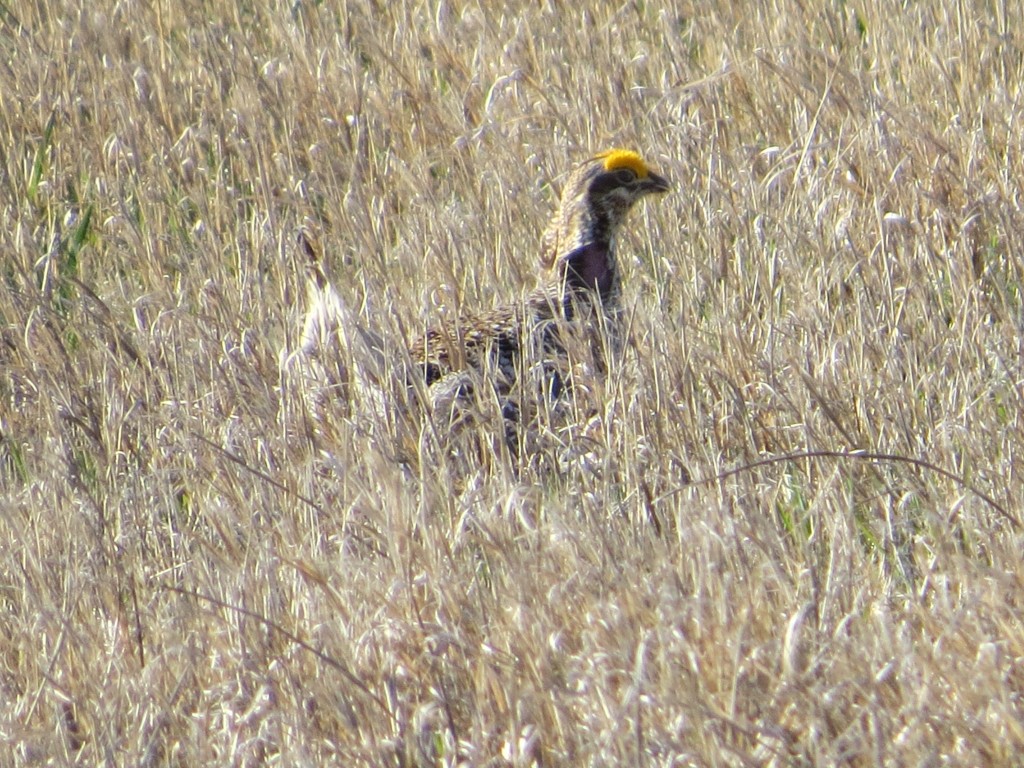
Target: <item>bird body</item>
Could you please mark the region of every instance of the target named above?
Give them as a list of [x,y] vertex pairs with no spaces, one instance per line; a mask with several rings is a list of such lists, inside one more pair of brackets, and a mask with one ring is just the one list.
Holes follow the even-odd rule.
[[[455,389],[465,395],[471,387],[465,371],[480,371],[490,364],[495,387],[502,398],[518,382],[524,364],[541,364],[547,374],[545,388],[550,395],[561,391],[567,374],[565,354],[576,340],[594,355],[597,369],[605,370],[603,333],[614,349],[621,337],[620,306],[621,278],[617,262],[616,239],[627,213],[637,201],[649,194],[669,191],[667,180],[653,172],[636,152],[611,149],[580,165],[570,176],[564,188],[559,208],[543,235],[541,265],[549,272],[546,280],[520,302],[504,305],[477,315],[465,315],[449,323],[431,327],[411,348],[412,360],[422,368],[425,383],[432,387],[443,381],[446,405]],[[528,347],[541,356],[540,360],[523,361]],[[450,384],[454,375],[460,383],[456,388]]]
[[[637,153],[626,150],[613,150],[599,154],[577,167],[566,181],[558,209],[542,237],[541,262],[544,276],[538,287],[520,299],[477,314],[465,315],[431,326],[408,348],[407,353],[373,329],[363,327],[358,314],[346,307],[327,279],[322,260],[305,233],[299,236],[300,249],[306,252],[310,301],[299,358],[312,363],[337,342],[346,348],[349,357],[326,379],[335,393],[357,393],[379,413],[391,402],[411,403],[413,390],[427,393],[432,418],[459,422],[475,393],[486,396],[489,388],[497,395],[503,417],[518,418],[528,382],[537,382],[548,397],[555,400],[572,383],[573,371],[580,363],[599,374],[607,370],[606,351],[616,349],[621,338],[620,279],[615,242],[627,213],[644,196],[669,191],[669,181],[653,172]],[[390,397],[387,380],[396,377],[405,378],[406,396]],[[477,388],[485,378],[489,387]]]

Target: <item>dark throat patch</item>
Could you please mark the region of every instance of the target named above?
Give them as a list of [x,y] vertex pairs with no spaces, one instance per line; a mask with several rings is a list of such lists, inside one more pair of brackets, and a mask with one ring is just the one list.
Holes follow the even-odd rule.
[[605,300],[614,287],[615,277],[609,246],[605,243],[590,243],[574,250],[566,257],[567,269],[566,279],[569,286],[597,292]]

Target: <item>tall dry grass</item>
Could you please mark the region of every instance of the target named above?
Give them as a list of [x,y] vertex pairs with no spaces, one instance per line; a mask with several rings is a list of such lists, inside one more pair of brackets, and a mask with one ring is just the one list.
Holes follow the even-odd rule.
[[[0,4],[0,334],[0,765],[1002,765],[1024,749],[1021,529],[1022,143],[1022,10],[1013,3],[743,2],[606,5],[586,12],[560,3],[97,3],[15,2]],[[412,436],[422,453],[396,461],[392,414],[369,415],[290,383],[281,364],[297,347],[305,304],[297,231],[315,229],[344,301],[393,338],[413,335],[439,313],[514,299],[533,284],[539,235],[570,165],[611,144],[635,147],[676,183],[676,192],[637,211],[623,246],[632,338],[618,374],[590,394],[601,411],[569,466],[433,449],[430,423]],[[899,458],[836,457],[853,450]]]

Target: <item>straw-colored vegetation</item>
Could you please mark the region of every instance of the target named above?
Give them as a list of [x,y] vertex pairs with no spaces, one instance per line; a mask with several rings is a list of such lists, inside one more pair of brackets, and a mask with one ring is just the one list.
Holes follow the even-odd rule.
[[[1001,765],[1024,749],[1021,522],[1024,199],[1024,15],[1018,3],[855,0],[604,4],[441,2],[14,2],[0,5],[0,765],[664,765]],[[438,425],[361,406],[283,372],[299,341],[305,301],[299,230],[313,231],[345,304],[389,339],[410,339],[440,313],[516,299],[535,284],[538,239],[572,164],[608,146],[636,147],[676,188],[634,211],[622,248],[631,340],[614,376],[585,390],[587,423],[554,429],[517,463],[495,438],[447,445]]]

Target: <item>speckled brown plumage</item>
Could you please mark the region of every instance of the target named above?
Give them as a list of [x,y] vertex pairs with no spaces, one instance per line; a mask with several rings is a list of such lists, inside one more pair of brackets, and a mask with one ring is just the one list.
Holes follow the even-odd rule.
[[[565,349],[579,340],[595,353],[597,368],[604,369],[600,353],[608,341],[613,349],[620,338],[620,275],[616,255],[616,238],[627,214],[636,202],[648,194],[666,192],[670,187],[666,179],[653,172],[635,152],[614,150],[600,154],[575,169],[566,183],[558,210],[543,235],[541,263],[548,274],[542,285],[520,301],[430,328],[409,350],[433,393],[446,404],[472,389],[471,371],[488,373],[499,396],[505,396],[518,383],[524,364],[543,366],[546,391],[555,396],[563,388]],[[523,360],[528,347],[538,359]]]

